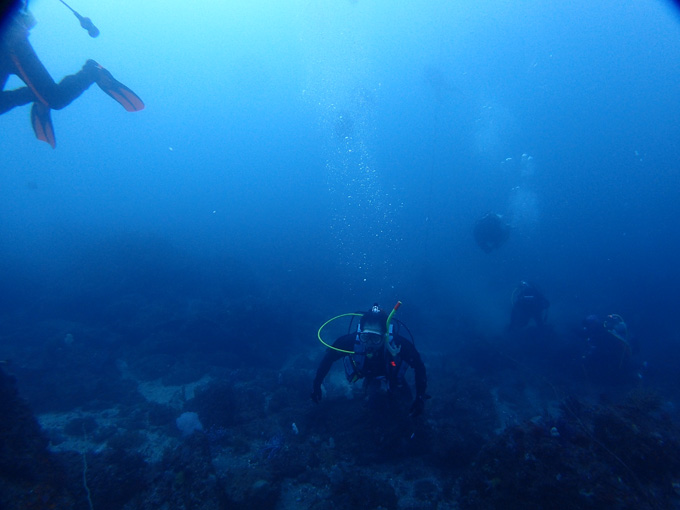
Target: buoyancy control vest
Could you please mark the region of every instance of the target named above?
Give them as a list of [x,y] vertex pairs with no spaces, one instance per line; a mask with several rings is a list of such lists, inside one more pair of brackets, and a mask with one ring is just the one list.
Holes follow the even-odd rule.
[[[367,348],[366,344],[360,340],[361,328],[359,325],[356,333],[353,348],[353,353],[346,356],[343,361],[347,379],[351,384],[367,376],[366,369],[366,363],[367,359],[380,354],[381,348],[385,358],[385,376],[376,376],[376,379],[385,378],[391,390],[403,383],[405,374],[409,366],[402,358],[400,354],[401,346],[397,346],[394,341],[395,337],[394,329],[394,325],[390,323],[387,341],[377,351],[373,351]],[[404,337],[401,337],[403,342]]]

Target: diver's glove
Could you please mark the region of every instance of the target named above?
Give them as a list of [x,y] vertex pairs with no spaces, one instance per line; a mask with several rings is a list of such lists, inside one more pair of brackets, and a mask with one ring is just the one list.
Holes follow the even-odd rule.
[[311,394],[311,398],[313,402],[318,404],[321,401],[322,395],[321,385],[315,382],[313,387],[313,391]]
[[426,397],[419,394],[414,401],[410,409],[409,416],[414,417],[420,416],[424,410],[424,405]]

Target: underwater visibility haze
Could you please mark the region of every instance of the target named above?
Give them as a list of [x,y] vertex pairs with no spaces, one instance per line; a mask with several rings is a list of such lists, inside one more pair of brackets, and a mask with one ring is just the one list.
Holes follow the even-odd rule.
[[[146,108],[130,114],[94,84],[66,108],[51,111],[57,147],[36,139],[26,104],[1,115],[3,170],[0,174],[0,410],[0,499],[2,508],[332,508],[478,508],[680,508],[680,437],[677,378],[680,355],[678,324],[680,180],[680,11],[673,2],[569,2],[328,0],[167,2],[66,2],[102,32],[92,38],[59,0],[31,0],[29,7],[37,22],[29,37],[35,52],[57,83],[92,58],[143,99]],[[428,372],[424,415],[412,418],[403,402],[347,382],[338,362],[324,380],[322,401],[311,402],[312,381],[326,349],[316,338],[320,325],[341,313],[366,312],[376,301],[387,313],[401,299],[396,318],[407,327]],[[521,281],[546,300],[539,314],[516,323],[523,296]],[[349,316],[322,330],[328,343],[358,326]],[[12,75],[4,91],[25,85]]]

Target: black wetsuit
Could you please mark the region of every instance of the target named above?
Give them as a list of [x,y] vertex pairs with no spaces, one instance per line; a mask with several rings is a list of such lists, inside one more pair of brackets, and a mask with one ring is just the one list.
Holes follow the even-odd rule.
[[[397,379],[398,366],[393,366],[390,362],[399,360],[414,369],[415,375],[416,398],[424,398],[427,385],[427,379],[425,366],[413,343],[401,336],[395,335],[393,341],[397,347],[401,346],[401,350],[394,359],[385,347],[381,347],[371,356],[366,357],[360,376],[369,379],[380,377],[386,377],[391,388],[403,383]],[[348,354],[332,349],[328,349],[318,368],[314,383],[315,389],[320,386],[334,362]],[[339,349],[353,351],[356,337],[355,333],[339,337],[332,345]]]
[[517,293],[512,309],[511,316],[510,329],[515,330],[527,326],[532,318],[538,327],[542,327],[544,324],[545,314],[550,304],[548,300],[536,289],[530,286],[523,286]]
[[[36,54],[28,39],[29,32],[35,23],[31,14],[24,11],[18,11],[6,24],[0,37],[0,114],[5,113],[13,108],[37,101],[52,109],[59,110],[71,103],[94,83],[97,77],[97,69],[92,66],[85,65],[78,73],[64,77],[57,85],[52,78]],[[8,91],[3,90],[11,73],[17,76],[28,86]]]

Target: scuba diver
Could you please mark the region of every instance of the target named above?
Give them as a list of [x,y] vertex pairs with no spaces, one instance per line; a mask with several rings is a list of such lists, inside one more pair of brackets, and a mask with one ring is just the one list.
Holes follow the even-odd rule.
[[[583,320],[581,332],[581,337],[585,338],[587,345],[586,351],[582,359],[586,373],[603,381],[614,381],[618,379],[627,378],[632,372],[633,367],[632,358],[632,352],[627,325],[622,317],[617,314],[611,314],[603,318],[597,315],[590,315]],[[642,377],[641,370],[637,376]]]
[[[412,340],[399,335],[391,319],[401,302],[398,302],[389,316],[376,304],[367,312],[362,314],[344,314],[328,321],[319,330],[319,339],[328,349],[318,368],[313,384],[312,399],[317,404],[322,398],[321,384],[335,361],[344,357],[345,372],[349,382],[353,383],[360,379],[364,379],[364,390],[368,390],[370,385],[386,382],[389,393],[398,393],[411,396],[410,390],[404,376],[409,366],[414,368],[415,376],[416,396],[410,408],[410,416],[415,417],[423,413],[425,401],[429,397],[426,393],[427,380],[425,366]],[[321,338],[321,331],[329,322],[345,315],[361,315],[357,330],[337,338],[332,345],[326,344]],[[404,326],[400,321],[396,321],[397,326]]]
[[521,281],[512,294],[512,307],[510,323],[508,329],[511,331],[516,331],[527,326],[532,318],[538,328],[542,328],[547,317],[547,313],[550,303],[536,287],[527,281]]
[[[59,110],[67,106],[95,83],[106,93],[123,106],[128,111],[138,111],[144,109],[144,103],[135,93],[114,78],[111,73],[93,60],[87,60],[84,66],[77,73],[67,76],[56,84],[38,57],[29,41],[29,33],[36,23],[35,19],[28,9],[28,1],[24,0],[4,21],[0,38],[0,115],[16,107],[32,103],[31,114],[31,123],[37,138],[48,143],[55,149],[56,140],[50,114],[51,110]],[[92,37],[96,37],[100,32],[92,23],[90,19],[81,16],[62,1],[73,12]],[[17,76],[27,85],[17,89],[4,91],[4,88],[11,73]]]
[[502,216],[495,213],[489,212],[478,220],[474,228],[474,236],[476,241],[479,246],[485,253],[489,253],[493,250],[498,248],[504,244],[509,237],[510,230],[510,226],[504,222]]

